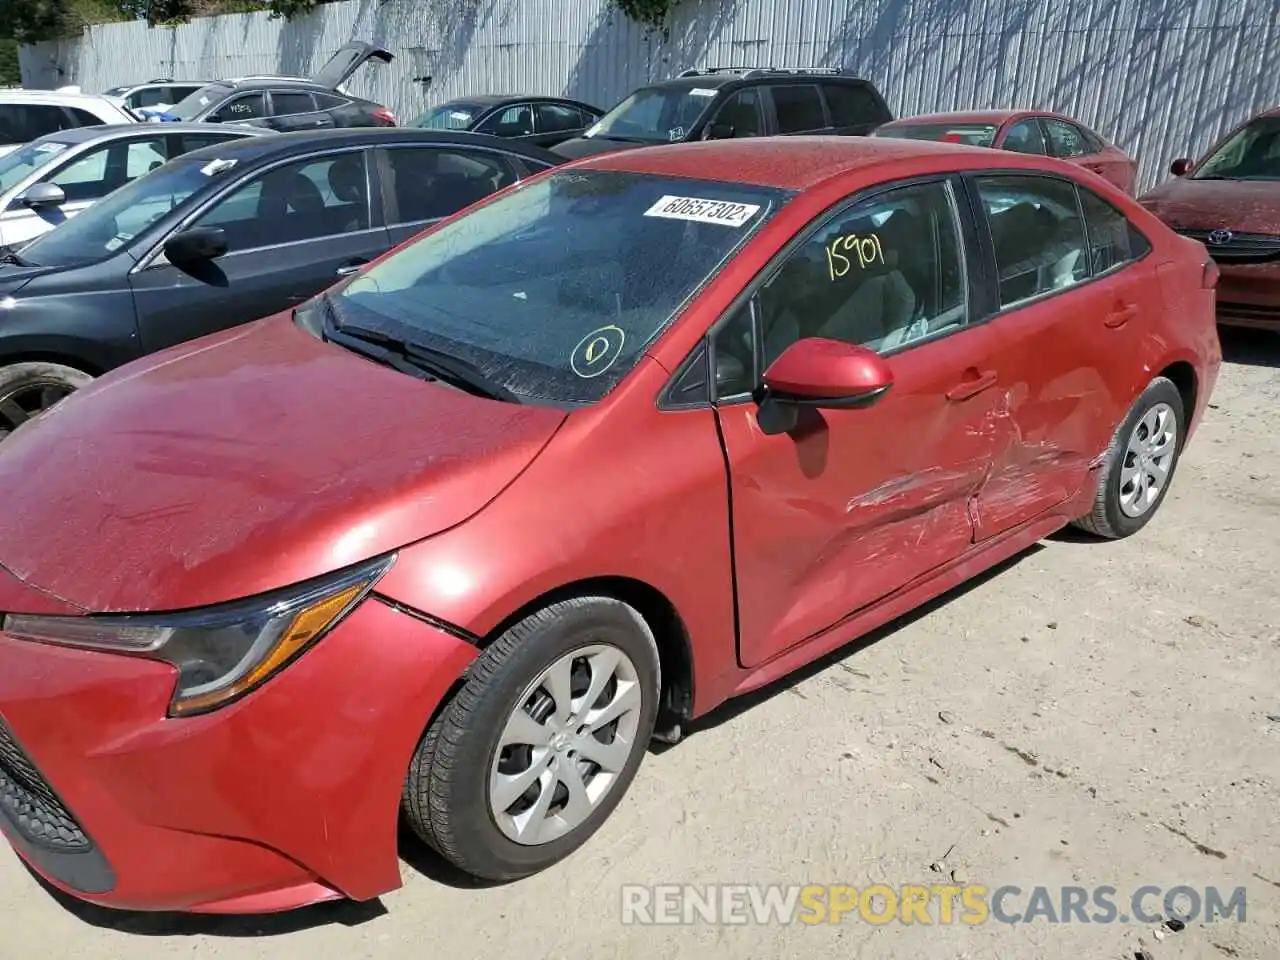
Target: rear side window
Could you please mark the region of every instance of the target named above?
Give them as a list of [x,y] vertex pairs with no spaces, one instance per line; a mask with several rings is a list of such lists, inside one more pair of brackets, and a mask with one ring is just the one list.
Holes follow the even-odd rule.
[[318,110],[327,110],[336,108],[347,104],[349,101],[340,96],[321,92],[315,92],[314,97]]
[[823,129],[827,124],[821,97],[817,85],[792,85],[771,87],[780,133],[797,133]]
[[1014,124],[1006,135],[1002,145],[1003,149],[1014,152],[1035,155],[1045,155],[1048,151],[1042,129],[1036,119],[1027,119]]
[[66,108],[74,120],[74,124],[68,125],[81,127],[103,125],[105,121],[95,114],[78,108],[70,107]]
[[1090,265],[1093,276],[1097,276],[1139,259],[1151,249],[1148,241],[1126,217],[1109,203],[1085,188],[1078,188],[1088,233],[1089,255]]
[[24,143],[42,136],[75,126],[60,107],[49,105],[12,103],[13,104],[0,104],[0,143]]
[[1074,186],[1068,181],[1036,176],[977,177],[976,183],[987,217],[993,241],[999,277],[1000,306],[1004,308],[1081,283],[1090,276],[1085,233]]
[[581,115],[576,108],[565,105],[550,103],[541,103],[536,106],[538,131],[544,133],[552,133],[580,129],[583,125]]
[[310,93],[290,91],[288,92],[274,91],[271,96],[272,112],[273,116],[284,116],[314,112],[315,105]]
[[394,210],[388,223],[392,226],[422,222],[446,217],[516,181],[517,175],[505,158],[485,152],[429,147],[405,147],[386,150],[389,167],[387,180],[394,199]]
[[889,119],[878,98],[865,86],[858,84],[841,84],[829,83],[821,86],[831,115],[831,121],[834,126],[840,127],[877,125]]

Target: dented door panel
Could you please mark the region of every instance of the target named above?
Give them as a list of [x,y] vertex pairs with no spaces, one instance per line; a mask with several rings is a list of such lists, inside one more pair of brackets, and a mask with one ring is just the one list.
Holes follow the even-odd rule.
[[994,352],[995,330],[988,326],[972,328],[891,357],[896,384],[878,404],[867,409],[811,411],[792,434],[763,435],[752,403],[723,406],[718,412],[729,465],[739,618],[739,652],[743,666],[755,666],[832,626],[850,614],[963,553],[974,539],[968,506],[989,472],[994,437],[983,426],[990,421],[998,393],[994,386],[955,402],[945,397],[970,371],[989,368]]

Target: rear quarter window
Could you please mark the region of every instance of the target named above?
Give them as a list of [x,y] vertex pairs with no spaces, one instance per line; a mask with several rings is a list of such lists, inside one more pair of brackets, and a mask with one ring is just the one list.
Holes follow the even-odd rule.
[[785,134],[820,130],[828,126],[822,100],[817,86],[808,84],[772,86],[771,90],[777,117],[779,132]]
[[1125,215],[1103,199],[1084,187],[1077,187],[1087,229],[1091,274],[1096,277],[1140,259],[1151,250],[1150,243]]
[[863,84],[843,83],[828,83],[821,86],[825,97],[833,125],[839,127],[863,127],[881,124],[890,118],[880,100],[873,91]]

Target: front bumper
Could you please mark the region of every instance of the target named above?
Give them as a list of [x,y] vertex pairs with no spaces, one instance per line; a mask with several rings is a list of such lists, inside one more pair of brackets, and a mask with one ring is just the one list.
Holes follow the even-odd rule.
[[1220,276],[1217,291],[1217,308],[1218,322],[1225,325],[1280,330],[1280,261],[1252,264],[1246,264],[1218,261]]
[[185,719],[165,718],[175,672],[166,664],[139,658],[37,644],[0,637],[0,828],[26,862],[53,885],[81,899],[123,909],[242,914],[286,910],[337,897],[367,900],[400,886],[397,837],[399,801],[409,761],[428,720],[477,652],[473,646],[371,597],[311,649],[257,691],[220,711]]

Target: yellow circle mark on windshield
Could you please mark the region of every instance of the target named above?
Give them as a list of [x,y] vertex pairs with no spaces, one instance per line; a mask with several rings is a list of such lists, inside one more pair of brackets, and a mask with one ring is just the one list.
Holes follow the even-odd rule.
[[625,343],[625,332],[617,325],[609,325],[590,332],[575,345],[570,357],[570,365],[575,374],[583,378],[591,378],[601,375],[609,369],[620,355]]

